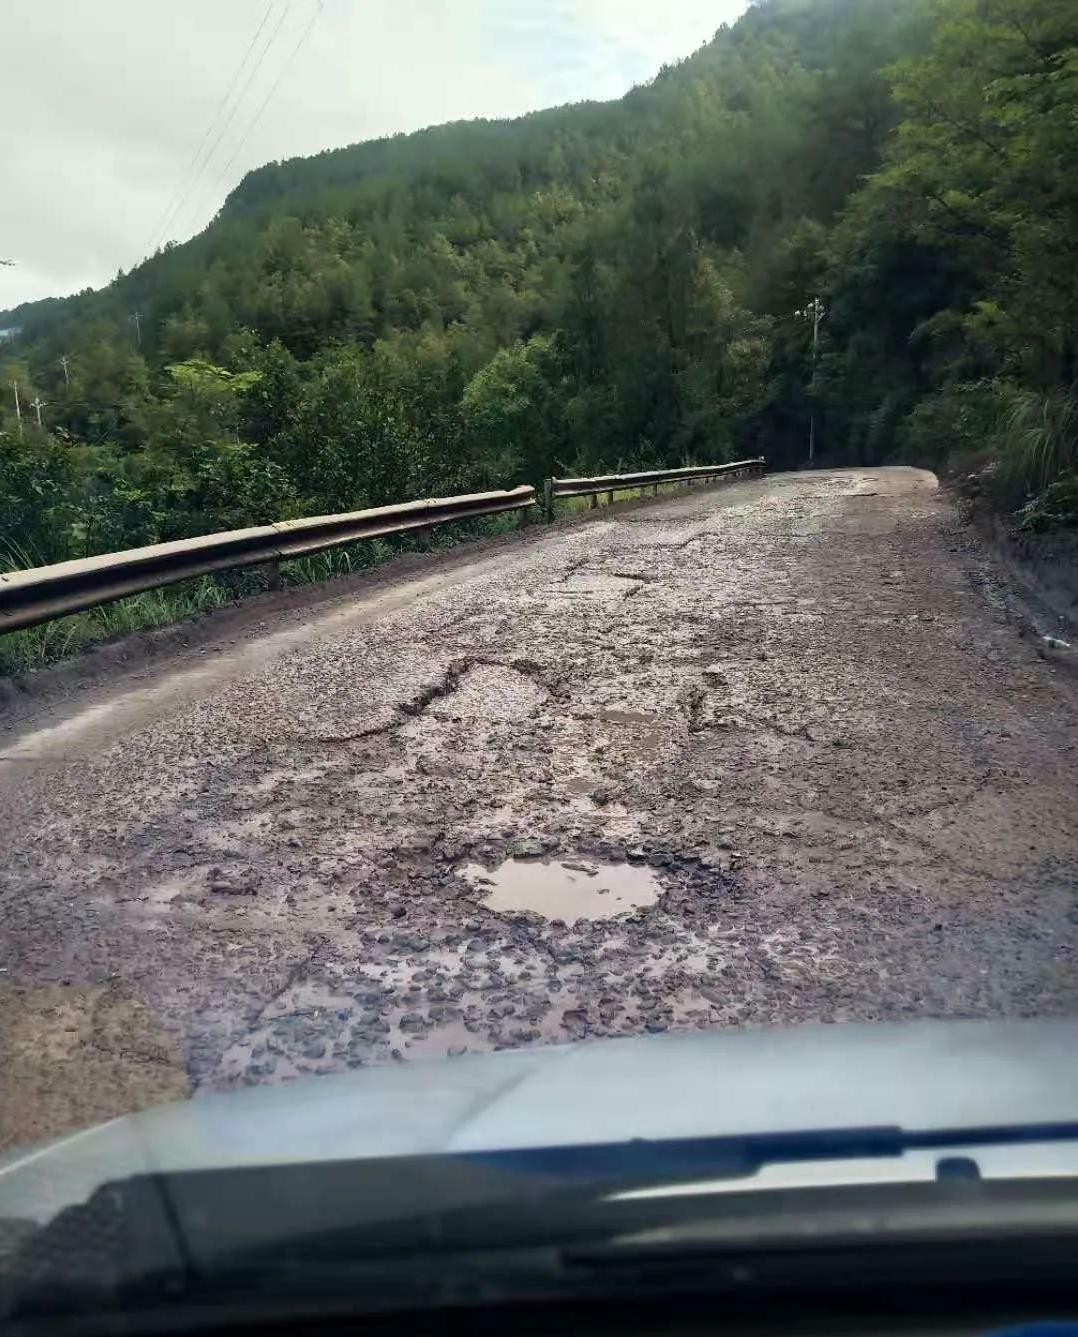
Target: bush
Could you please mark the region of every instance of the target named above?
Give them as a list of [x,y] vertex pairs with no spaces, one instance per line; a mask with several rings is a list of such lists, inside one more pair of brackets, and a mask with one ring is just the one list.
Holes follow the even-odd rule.
[[999,422],[1009,403],[1008,387],[998,381],[980,381],[950,385],[922,399],[907,416],[897,433],[901,456],[913,463],[949,474],[965,474],[984,465],[994,453]]
[[1059,527],[1078,527],[1078,474],[1071,474],[1052,483],[1019,511],[1018,528],[1027,532],[1042,532]]

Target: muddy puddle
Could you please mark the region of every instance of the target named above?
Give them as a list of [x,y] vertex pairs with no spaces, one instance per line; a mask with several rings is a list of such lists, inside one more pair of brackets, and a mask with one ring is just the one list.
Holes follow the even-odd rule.
[[486,908],[499,912],[531,911],[552,920],[607,919],[622,913],[654,904],[664,890],[652,869],[644,865],[509,858],[491,870],[477,864],[466,865],[460,872],[481,897]]

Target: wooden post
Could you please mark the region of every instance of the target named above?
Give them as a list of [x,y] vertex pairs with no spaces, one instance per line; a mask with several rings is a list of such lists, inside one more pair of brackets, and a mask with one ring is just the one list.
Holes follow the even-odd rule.
[[607,492],[607,504],[612,506],[614,503],[614,490],[612,489]]
[[545,518],[548,523],[552,522],[555,518],[554,513],[553,480],[548,478],[544,481],[543,490],[543,510]]
[[279,591],[282,587],[282,578],[280,562],[276,560],[265,563],[264,568],[266,579],[266,588],[270,591]]
[[589,509],[595,509],[598,505],[598,494],[593,492],[590,496]]
[[530,520],[530,506],[526,506],[521,508],[518,514],[518,529],[523,530],[527,528]]
[[652,495],[655,496],[658,494],[658,483],[652,484]]

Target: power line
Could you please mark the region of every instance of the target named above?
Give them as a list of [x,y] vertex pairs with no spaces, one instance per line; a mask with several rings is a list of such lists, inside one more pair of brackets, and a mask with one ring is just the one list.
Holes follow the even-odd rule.
[[273,97],[314,26],[323,8],[323,0],[317,0],[317,6],[303,32],[241,138],[215,181],[211,197],[215,196],[233,163],[257,125],[268,104]]
[[[287,2],[282,8],[276,24],[259,52],[214,139],[194,176],[191,180],[179,204],[173,221],[178,222],[184,215],[185,207],[199,185],[224,135],[230,126],[239,108],[243,102],[270,49],[274,44],[288,13]],[[274,6],[277,0],[271,0],[270,9]]]
[[248,60],[278,0],[269,0],[261,22],[255,30],[223,96],[190,160],[168,205],[150,235],[150,245],[146,248],[151,255],[156,244],[164,239],[167,230],[209,161],[209,155],[203,160],[202,155],[239,81]]
[[[273,45],[288,14],[288,5],[284,4],[278,20],[249,73],[241,89],[203,162],[200,170],[193,181],[183,203],[184,204],[198,183],[198,178],[208,167],[221,141],[231,124],[266,56]],[[176,218],[182,217],[183,211],[182,205]]]
[[167,228],[180,201],[189,178],[216,124],[231,96],[247,61],[272,11],[275,0],[270,0],[262,20],[251,39],[223,97],[210,120],[200,142],[185,169],[169,202],[152,231],[147,249],[150,253]]

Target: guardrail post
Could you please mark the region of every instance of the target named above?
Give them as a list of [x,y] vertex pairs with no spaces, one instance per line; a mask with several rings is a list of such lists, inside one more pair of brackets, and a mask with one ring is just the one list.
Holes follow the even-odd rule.
[[544,481],[543,488],[543,510],[545,518],[548,523],[554,521],[554,511],[553,484],[552,479],[548,478]]
[[657,497],[659,484],[655,482],[652,486],[652,495]]
[[607,503],[610,507],[614,504],[614,490],[612,489],[607,492]]
[[282,581],[281,564],[279,560],[273,560],[265,563],[263,568],[265,573],[267,590],[272,591],[279,591],[282,587]]
[[530,506],[525,506],[520,509],[518,513],[518,530],[524,530],[528,526],[530,518]]
[[594,492],[590,494],[589,509],[594,509],[598,507],[598,494]]

